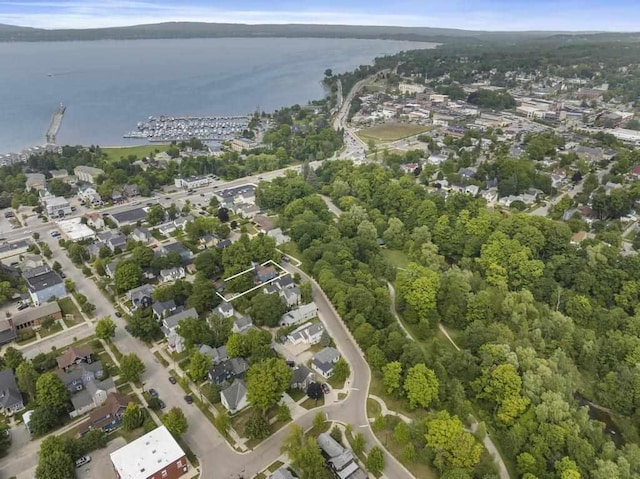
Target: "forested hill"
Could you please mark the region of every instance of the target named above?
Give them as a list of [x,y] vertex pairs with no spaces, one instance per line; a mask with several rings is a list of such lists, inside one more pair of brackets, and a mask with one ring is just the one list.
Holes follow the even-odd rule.
[[[538,31],[520,32],[486,32],[439,28],[417,27],[288,24],[284,25],[265,24],[259,25],[186,22],[169,22],[163,23],[110,28],[84,29],[63,29],[51,30],[13,26],[0,24],[0,41],[61,41],[84,40],[121,39],[198,38],[229,37],[300,37],[386,39],[435,42],[452,42],[480,40],[510,40],[547,37],[564,34],[577,35],[592,35],[588,32],[542,32]],[[602,35],[618,37],[626,34],[607,33]]]

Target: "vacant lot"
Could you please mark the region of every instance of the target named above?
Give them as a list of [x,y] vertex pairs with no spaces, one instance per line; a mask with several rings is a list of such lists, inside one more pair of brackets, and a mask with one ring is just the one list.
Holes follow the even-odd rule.
[[365,141],[370,139],[376,141],[394,141],[419,134],[429,130],[429,128],[425,126],[412,124],[398,123],[387,123],[385,124],[363,129],[358,131],[357,134]]
[[109,160],[118,160],[121,158],[127,158],[131,155],[133,155],[140,159],[153,155],[158,152],[165,151],[168,149],[169,145],[154,144],[152,145],[146,145],[127,147],[106,148],[102,148],[102,152],[106,154]]

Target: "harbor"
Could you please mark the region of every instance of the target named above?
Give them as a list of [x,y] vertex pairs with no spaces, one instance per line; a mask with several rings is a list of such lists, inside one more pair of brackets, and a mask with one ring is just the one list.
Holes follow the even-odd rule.
[[46,142],[49,144],[55,144],[57,135],[61,126],[64,115],[66,111],[66,107],[61,103],[59,107],[56,111],[53,116],[49,127],[46,134]]
[[125,134],[123,138],[145,139],[151,142],[186,141],[193,138],[208,142],[218,142],[230,140],[240,135],[247,127],[250,120],[249,116],[206,116],[202,117],[186,116],[151,116],[147,121],[137,123],[137,129]]

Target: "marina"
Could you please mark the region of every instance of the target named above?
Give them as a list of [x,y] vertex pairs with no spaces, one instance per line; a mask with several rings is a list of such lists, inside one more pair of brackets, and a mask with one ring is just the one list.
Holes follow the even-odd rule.
[[202,141],[220,142],[230,140],[241,134],[247,128],[250,117],[246,116],[207,116],[203,117],[181,116],[162,116],[156,117],[152,116],[146,121],[137,123],[137,129],[125,134],[123,138],[133,138],[146,139],[151,142],[186,141],[192,138],[196,138]]

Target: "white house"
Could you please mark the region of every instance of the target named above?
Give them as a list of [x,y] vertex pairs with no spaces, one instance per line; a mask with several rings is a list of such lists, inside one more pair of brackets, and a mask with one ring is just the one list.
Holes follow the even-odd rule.
[[284,314],[281,318],[280,322],[280,326],[288,326],[301,323],[309,320],[317,316],[318,309],[316,304],[314,302],[308,303],[310,304],[303,305],[296,309],[288,312]]
[[169,269],[164,269],[160,271],[160,278],[162,282],[170,282],[185,278],[186,274],[184,267],[174,267]]
[[321,322],[315,323],[308,322],[300,326],[288,334],[287,337],[288,341],[295,345],[303,343],[312,345],[319,343],[325,330],[325,329]]
[[320,351],[312,358],[311,365],[312,369],[326,378],[332,377],[333,372],[333,366],[340,358],[340,354],[334,347],[326,347]]
[[235,379],[231,386],[220,392],[220,397],[222,405],[226,408],[229,413],[233,414],[241,410],[249,405],[247,397],[247,389],[243,380],[239,379]]

